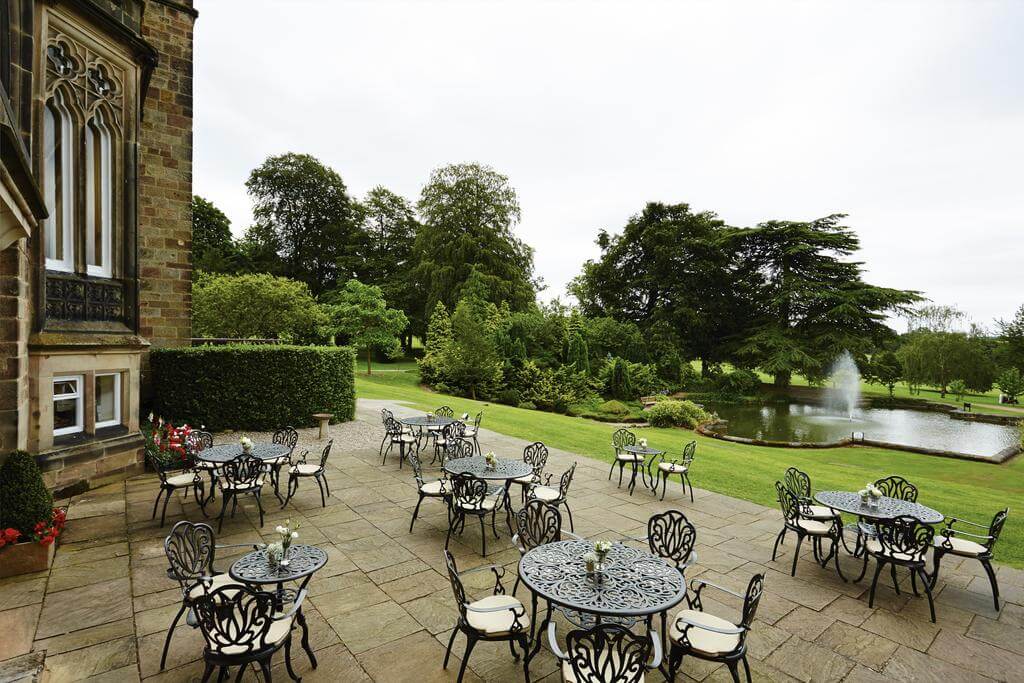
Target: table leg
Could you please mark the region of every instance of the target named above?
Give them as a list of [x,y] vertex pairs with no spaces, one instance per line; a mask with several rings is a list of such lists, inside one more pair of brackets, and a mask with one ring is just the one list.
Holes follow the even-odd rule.
[[[526,675],[526,679],[529,680],[529,665],[531,660],[536,656],[540,649],[540,646],[546,632],[551,619],[552,608],[550,601],[548,601],[544,620],[539,626],[539,630],[536,632],[533,646],[527,657],[524,660],[524,670]],[[534,609],[534,617],[536,610],[536,596],[535,594],[533,599]]]
[[318,663],[309,643],[309,633],[307,623],[302,608],[300,607],[296,615],[296,617],[302,629],[301,645],[307,654],[313,668],[317,669]]
[[512,525],[512,521],[513,511],[511,505],[510,489],[512,482],[511,480],[506,480],[505,485],[505,497],[504,506],[506,510],[506,520],[510,535],[514,535],[515,532]]
[[638,468],[636,461],[634,461],[632,465],[632,472],[628,489],[630,497],[633,493],[635,488],[636,483],[636,479]]

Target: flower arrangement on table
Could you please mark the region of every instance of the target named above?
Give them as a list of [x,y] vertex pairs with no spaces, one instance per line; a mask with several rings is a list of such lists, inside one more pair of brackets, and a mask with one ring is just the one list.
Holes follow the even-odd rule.
[[433,412],[426,412],[426,417],[428,421],[433,421],[435,416]]
[[243,453],[247,454],[251,453],[253,448],[253,444],[252,440],[248,437],[243,435],[239,439],[239,443],[242,449]]
[[647,441],[645,438],[641,438],[638,442],[639,447],[645,449],[647,448]]
[[858,492],[862,502],[866,503],[870,501],[873,502],[877,502],[883,495],[882,491],[873,483],[868,483],[865,487]]
[[611,550],[613,546],[612,542],[605,540],[599,540],[594,543],[594,551],[598,558],[600,564],[604,563],[606,557]]
[[279,536],[281,540],[268,544],[266,549],[267,555],[271,566],[287,566],[288,562],[287,556],[289,548],[293,541],[297,540],[299,536],[298,532],[299,524],[292,527],[290,519],[287,519],[283,525],[279,525],[275,527],[275,531]]
[[188,438],[192,430],[188,423],[177,426],[161,417],[156,417],[150,412],[147,424],[142,430],[145,441],[144,449],[146,456],[154,461],[163,469],[185,469],[191,467],[194,463],[194,455],[191,450]]
[[493,451],[489,451],[484,457],[486,465],[489,469],[495,469],[497,465],[497,457]]

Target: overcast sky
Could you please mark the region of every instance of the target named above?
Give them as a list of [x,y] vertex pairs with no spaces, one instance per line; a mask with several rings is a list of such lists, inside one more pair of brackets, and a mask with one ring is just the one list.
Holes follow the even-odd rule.
[[936,303],[957,305],[978,323],[1009,317],[1024,300],[1021,276],[1024,250],[1024,0],[843,2],[597,2],[312,1],[196,0],[194,191],[225,210],[239,236],[252,219],[243,181],[269,154],[307,152],[336,169],[357,198],[379,183],[415,201],[432,168],[453,162],[485,162],[508,176],[519,195],[523,217],[517,233],[534,248],[537,271],[548,286],[541,299],[562,295],[584,260],[598,255],[594,240],[599,228],[617,231],[649,201],[686,202],[696,209],[716,211],[729,225],[746,226],[768,219],[808,219],[842,211],[861,237],[869,282],[922,291]]

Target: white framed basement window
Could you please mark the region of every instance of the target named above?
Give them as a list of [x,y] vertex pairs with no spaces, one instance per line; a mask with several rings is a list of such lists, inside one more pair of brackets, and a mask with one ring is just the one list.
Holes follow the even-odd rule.
[[84,428],[83,412],[83,375],[78,375],[53,377],[53,436],[60,436],[82,432]]
[[95,429],[121,425],[121,373],[102,373],[95,375]]

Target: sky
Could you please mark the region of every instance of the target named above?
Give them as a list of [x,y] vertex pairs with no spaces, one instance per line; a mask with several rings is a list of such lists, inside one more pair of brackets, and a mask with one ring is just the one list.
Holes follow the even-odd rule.
[[374,0],[196,0],[194,83],[194,191],[222,208],[240,236],[251,221],[251,204],[243,182],[267,156],[289,152],[309,153],[339,172],[355,198],[380,184],[415,201],[433,168],[476,160],[505,174],[517,191],[523,214],[516,234],[535,249],[536,272],[546,283],[541,300],[561,296],[586,259],[600,255],[594,240],[600,228],[617,233],[648,201],[687,202],[696,210],[712,210],[730,225],[749,226],[768,219],[805,220],[840,212],[859,236],[869,283],[919,290],[935,303],[958,306],[972,320],[991,328],[994,318],[1009,318],[1024,301],[1024,40],[1024,0],[670,2]]

